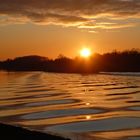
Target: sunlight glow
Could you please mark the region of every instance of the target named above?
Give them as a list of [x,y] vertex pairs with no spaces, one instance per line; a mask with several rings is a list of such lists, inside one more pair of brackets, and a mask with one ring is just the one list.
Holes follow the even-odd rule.
[[88,115],[86,117],[87,120],[91,119],[91,117],[92,116]]
[[80,52],[80,56],[82,57],[89,58],[87,57],[91,56],[91,50],[88,48],[83,48]]

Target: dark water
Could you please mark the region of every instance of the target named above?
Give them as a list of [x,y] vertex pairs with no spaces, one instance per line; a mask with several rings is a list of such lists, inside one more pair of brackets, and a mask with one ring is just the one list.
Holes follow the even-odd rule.
[[100,140],[140,140],[140,76],[132,73],[124,74],[120,75],[119,73],[111,75],[112,74],[77,75],[79,74],[55,74],[39,72],[13,73],[0,72],[0,122],[16,125],[43,132],[55,134],[71,138],[74,140],[93,140],[91,139]]

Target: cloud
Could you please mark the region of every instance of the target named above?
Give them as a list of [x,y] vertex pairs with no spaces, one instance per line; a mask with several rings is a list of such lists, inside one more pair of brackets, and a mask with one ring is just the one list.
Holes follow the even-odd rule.
[[0,25],[4,25],[2,26],[6,25],[13,24],[24,24],[30,20],[25,17],[9,17],[2,15],[0,17]]
[[6,24],[8,23],[12,24],[13,23],[22,23],[31,22],[36,24],[45,25],[51,24],[55,25],[70,26],[74,26],[80,28],[85,27],[83,28],[88,28],[88,27],[92,28],[113,29],[120,28],[136,26],[134,25],[136,24],[128,23],[125,25],[127,23],[122,23],[108,24],[98,23],[97,20],[104,17],[104,21],[103,22],[105,23],[107,19],[111,19],[117,21],[126,19],[128,20],[132,18],[140,18],[140,0],[11,0],[0,0],[0,15],[3,15],[7,17],[5,19],[1,18],[0,19],[0,23]]
[[101,23],[94,23],[96,24],[91,23],[87,23],[79,26],[78,28],[87,29],[118,29],[132,27],[136,26],[138,24],[134,23],[121,24],[113,23],[103,22]]

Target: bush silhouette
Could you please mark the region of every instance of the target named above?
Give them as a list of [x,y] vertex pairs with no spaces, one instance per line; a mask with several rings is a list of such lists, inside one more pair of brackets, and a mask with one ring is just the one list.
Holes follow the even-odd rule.
[[10,71],[39,71],[56,72],[75,73],[87,73],[106,72],[140,72],[140,51],[136,49],[132,49],[132,50],[123,51],[123,52],[114,51],[110,53],[100,54],[95,54],[92,56],[87,60],[80,57],[76,57],[75,59],[71,59],[62,55],[61,55],[55,59],[50,59],[46,57],[43,57],[34,55],[28,56],[18,57],[12,60],[13,59],[8,59],[5,61],[0,62],[0,69]]

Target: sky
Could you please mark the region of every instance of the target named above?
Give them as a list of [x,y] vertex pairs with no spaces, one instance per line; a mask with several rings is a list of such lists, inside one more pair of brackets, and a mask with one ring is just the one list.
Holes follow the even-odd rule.
[[21,56],[30,55],[38,55],[45,56],[50,58],[54,58],[61,54],[72,58],[78,55],[80,49],[84,47],[88,47],[94,52],[98,53],[102,53],[109,52],[114,50],[118,50],[120,51],[128,49],[136,48],[140,49],[140,0],[0,0],[0,60]]

